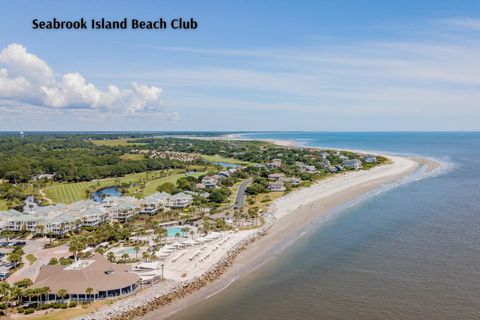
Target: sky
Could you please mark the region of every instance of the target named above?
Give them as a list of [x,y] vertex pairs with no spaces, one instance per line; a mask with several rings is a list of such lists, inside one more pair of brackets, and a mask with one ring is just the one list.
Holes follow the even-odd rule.
[[[239,131],[266,130],[345,131],[480,131],[480,1],[409,0],[395,1],[249,1],[108,1],[75,0],[65,1],[3,0],[0,4],[0,131],[86,130],[159,131],[170,130]],[[49,20],[55,17],[61,20],[106,18],[112,20],[127,18],[147,20],[193,18],[198,24],[197,30],[32,30],[32,19]]]

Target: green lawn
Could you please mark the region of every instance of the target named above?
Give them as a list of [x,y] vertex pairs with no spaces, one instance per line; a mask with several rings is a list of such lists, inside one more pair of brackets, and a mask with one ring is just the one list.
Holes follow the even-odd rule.
[[[177,175],[173,175],[166,177],[149,181],[146,185],[141,196],[144,197],[152,194],[156,192],[158,186],[166,182],[170,182],[175,183],[179,178],[187,176],[186,174],[175,174]],[[209,171],[204,171],[203,172],[199,172],[192,174],[187,175],[189,176],[198,177],[201,175],[205,175]]]
[[3,199],[0,199],[0,210],[7,210],[8,208],[7,204],[7,200]]
[[24,257],[29,261],[30,265],[34,263],[37,259],[33,254],[28,254]]
[[[121,184],[122,182],[129,183],[137,181],[146,177],[147,172],[130,174],[123,177],[118,178],[111,178],[95,181],[72,183],[57,183],[44,189],[46,196],[56,203],[64,203],[68,204],[77,201],[81,200],[86,198],[88,189],[92,187],[96,189],[117,185],[118,180]],[[148,172],[150,177],[165,172],[159,171]]]
[[231,164],[246,164],[249,162],[245,162],[237,159],[232,158],[228,158],[217,155],[212,155],[214,156],[208,155],[201,155],[204,159],[210,162],[221,162]]
[[119,138],[121,139],[101,140],[91,140],[91,142],[99,146],[125,146],[142,145],[146,143],[140,143],[130,142],[128,141],[133,141],[141,138]]
[[[57,183],[49,187],[45,188],[45,195],[55,203],[64,203],[68,204],[87,198],[87,190],[92,187],[96,189],[117,185],[118,181],[121,183],[129,183],[138,181],[147,177],[147,172],[131,174],[118,178],[110,178],[102,180],[85,182],[71,183]],[[140,196],[146,196],[154,193],[159,185],[165,182],[171,182],[176,183],[177,179],[187,175],[178,170],[158,171],[148,172],[149,178],[145,188]],[[208,172],[209,171],[203,171],[191,175],[197,177]]]

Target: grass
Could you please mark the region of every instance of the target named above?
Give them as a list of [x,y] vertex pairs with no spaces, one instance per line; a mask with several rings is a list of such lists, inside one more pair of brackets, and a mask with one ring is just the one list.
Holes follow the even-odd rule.
[[188,175],[183,173],[169,176],[158,179],[152,180],[147,182],[145,187],[143,191],[140,196],[143,197],[150,195],[156,192],[157,191],[157,187],[162,184],[167,182],[171,182],[175,184],[176,182],[179,178],[189,176],[198,177],[201,175],[205,175],[209,171],[204,171],[202,172],[197,172],[192,174],[188,174]]
[[75,308],[67,309],[57,309],[51,310],[39,311],[34,314],[30,315],[16,315],[16,318],[21,319],[49,320],[60,320],[69,319],[81,316],[97,310],[101,307],[105,305],[108,300],[106,301],[99,301],[93,302],[86,306],[80,306]]
[[7,200],[3,199],[0,199],[0,210],[7,210],[8,208],[7,204]]
[[141,138],[119,138],[121,139],[101,140],[91,140],[91,142],[99,146],[128,146],[139,145],[143,145],[146,143],[140,143],[130,142]]
[[[65,203],[67,204],[87,198],[87,190],[92,187],[97,189],[116,185],[119,183],[132,183],[145,178],[147,175],[146,171],[141,173],[137,173],[125,175],[124,177],[114,178],[110,178],[85,182],[69,183],[57,183],[44,189],[46,196],[56,203]],[[161,174],[163,171],[154,171],[149,173],[149,175]]]
[[[247,203],[249,202],[246,199],[245,203],[245,211],[248,211],[249,208],[256,206],[261,210],[265,210],[272,202],[273,201],[283,196],[285,192],[268,192],[270,193],[265,193],[259,194],[255,196],[255,204],[251,205]],[[268,199],[271,199],[267,201],[264,201]]]
[[24,257],[29,261],[30,265],[31,265],[38,259],[32,254],[28,254]]
[[236,164],[243,165],[241,164],[246,164],[249,162],[247,162],[232,158],[228,158],[217,155],[212,155],[214,156],[208,155],[201,155],[204,159],[210,162],[221,162],[231,164]]
[[124,154],[120,156],[121,159],[126,160],[141,160],[145,159],[145,156],[142,154]]
[[[154,193],[159,185],[165,182],[177,183],[178,178],[186,176],[186,174],[181,172],[185,170],[176,169],[176,170],[146,172],[130,174],[123,177],[115,178],[110,178],[99,180],[86,182],[68,183],[56,183],[48,187],[44,190],[47,197],[55,203],[64,203],[69,204],[87,198],[87,191],[91,188],[99,189],[116,185],[120,183],[135,183],[142,179],[146,179],[148,173],[148,180],[145,188],[138,196],[146,196]],[[197,177],[208,172],[209,171],[204,171],[209,167],[201,166],[193,166],[188,169],[204,170],[190,175]]]

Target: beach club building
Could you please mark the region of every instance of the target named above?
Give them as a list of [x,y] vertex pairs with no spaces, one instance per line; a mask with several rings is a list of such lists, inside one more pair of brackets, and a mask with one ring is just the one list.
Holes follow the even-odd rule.
[[[32,287],[37,288],[49,287],[51,293],[41,298],[43,302],[66,300],[77,301],[91,301],[128,295],[134,292],[139,287],[140,277],[136,274],[128,271],[129,266],[125,264],[116,264],[109,262],[103,255],[96,254],[87,260],[79,260],[68,266],[56,265],[46,265],[41,267],[39,274]],[[59,290],[65,290],[68,294],[64,297],[58,296]]]

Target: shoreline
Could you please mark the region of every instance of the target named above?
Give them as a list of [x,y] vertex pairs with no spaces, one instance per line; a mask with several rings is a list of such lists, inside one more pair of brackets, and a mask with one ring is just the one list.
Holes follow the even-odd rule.
[[[240,278],[255,272],[264,264],[273,259],[282,251],[302,236],[302,230],[311,225],[327,221],[332,210],[383,186],[399,181],[425,166],[428,173],[440,167],[440,163],[426,158],[409,158],[387,155],[392,162],[366,171],[358,171],[339,174],[319,181],[310,187],[297,190],[274,201],[271,205],[266,217],[267,223],[256,232],[233,247],[205,273],[198,277],[189,281],[172,283],[167,281],[127,298],[114,302],[111,306],[102,308],[93,313],[76,318],[77,319],[113,319],[117,320],[132,319],[140,316],[144,319],[165,319],[193,304],[200,302],[218,293]],[[293,142],[270,140],[270,142],[286,147],[298,146]]]

